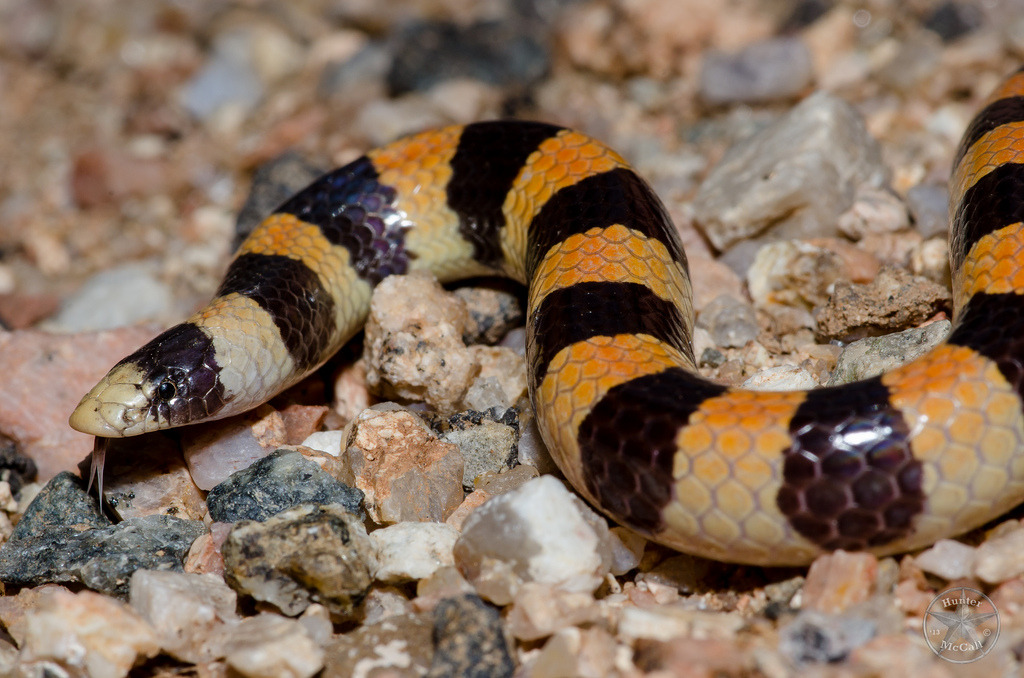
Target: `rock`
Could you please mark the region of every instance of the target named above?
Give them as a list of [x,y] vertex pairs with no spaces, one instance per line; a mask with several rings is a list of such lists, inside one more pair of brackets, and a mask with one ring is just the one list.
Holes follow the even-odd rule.
[[271,214],[289,198],[325,172],[325,170],[310,163],[292,150],[256,167],[248,195],[238,214],[235,230],[235,247],[265,218]]
[[139,570],[130,577],[129,598],[132,609],[150,624],[156,635],[162,651],[185,663],[202,663],[223,657],[228,624],[238,623],[236,611],[236,595],[219,576]]
[[324,666],[325,651],[314,642],[301,622],[273,614],[262,613],[243,620],[232,629],[225,643],[225,661],[233,669],[246,678],[310,678]]
[[353,423],[343,458],[347,475],[342,479],[365,493],[365,506],[371,520],[386,525],[408,520],[442,522],[463,500],[462,479],[465,462],[455,445],[439,440],[424,422],[410,412],[386,404],[362,412]]
[[[9,494],[16,495],[21,492],[22,487],[33,481],[38,473],[36,465],[32,459],[20,453],[17,444],[0,436],[0,481],[8,486]],[[0,506],[7,510],[5,502],[0,502]]]
[[154,275],[154,266],[141,263],[130,263],[99,272],[83,284],[76,293],[64,299],[59,311],[46,325],[47,329],[67,333],[100,331],[152,320],[171,318],[176,314],[171,292],[167,285]]
[[[111,205],[132,197],[153,195],[171,179],[166,165],[158,159],[141,157],[122,149],[107,147],[94,147],[83,150],[75,155],[71,169],[70,184],[73,199],[78,206],[86,208]],[[135,310],[115,309],[106,309],[108,301],[94,293],[92,299],[100,303],[91,310],[107,319],[130,316],[135,313],[146,311],[144,305]],[[155,279],[150,277],[144,284],[151,300],[170,301],[169,291]],[[72,320],[89,323],[88,310],[80,300]],[[123,291],[102,285],[123,300]],[[130,272],[125,278],[141,282],[142,277]],[[66,256],[53,251],[49,256],[54,257]],[[105,328],[123,325],[119,323]],[[102,273],[97,276],[102,280]]]
[[530,582],[523,585],[516,594],[507,616],[508,627],[511,634],[518,639],[528,641],[538,640],[549,636],[564,628],[585,625],[597,620],[602,612],[591,594],[582,592],[567,592],[545,585]]
[[[59,588],[47,593],[25,617],[25,636],[21,646],[21,662],[26,666],[47,661],[55,662],[73,675],[86,675],[92,678],[123,678],[138,660],[156,655],[160,648],[155,632],[148,624],[125,605],[113,599],[88,591],[75,594]],[[39,675],[50,673],[44,669]]]
[[542,474],[550,474],[559,472],[558,468],[547,449],[537,426],[535,419],[532,415],[520,429],[520,437],[518,447],[518,458],[521,464],[532,466]]
[[303,504],[283,511],[263,522],[243,521],[234,526],[222,548],[225,566],[225,579],[232,588],[256,599],[272,603],[288,615],[300,615],[311,603],[320,603],[342,618],[351,616],[372,585],[373,557],[372,546],[361,523],[344,506]]
[[139,326],[111,331],[73,335],[59,335],[33,330],[0,332],[0,372],[4,377],[0,382],[0,433],[17,442],[21,453],[35,461],[40,481],[45,482],[62,470],[73,470],[79,461],[92,451],[94,438],[67,427],[67,418],[82,396],[103,377],[109,367],[157,334],[158,328],[151,326]]
[[301,443],[302,447],[308,448],[336,457],[340,457],[342,450],[342,446],[345,442],[346,437],[343,431],[337,430],[321,431],[312,433]]
[[96,590],[122,596],[127,594],[130,575],[137,569],[182,571],[182,562],[191,544],[205,529],[201,522],[180,519],[164,515],[154,515],[129,519],[113,526],[100,513],[97,503],[82,490],[78,479],[65,472],[55,477],[33,502],[9,539],[0,549],[0,579],[8,584],[35,585],[51,582],[77,582]]
[[531,581],[556,586],[568,591],[594,591],[610,568],[612,557],[607,524],[552,476],[541,476],[508,493],[495,497],[474,511],[465,522],[454,552],[457,566],[482,596],[500,605],[509,603],[521,583]]
[[782,37],[753,43],[734,55],[712,50],[705,53],[700,74],[699,95],[707,104],[715,106],[739,103],[758,103],[792,98],[800,94],[812,84],[813,75],[810,53],[803,41],[795,37]]
[[210,525],[210,532],[199,537],[190,548],[184,564],[185,572],[192,574],[213,574],[223,577],[224,571],[224,564],[222,555],[220,550],[232,527],[233,523],[221,523],[215,522]]
[[225,481],[210,490],[207,499],[210,514],[214,521],[233,522],[244,520],[264,521],[283,510],[302,504],[339,504],[355,516],[362,516],[362,492],[344,485],[326,473],[315,463],[303,457],[299,452],[280,449],[261,459],[249,467],[233,474]]
[[240,113],[248,112],[264,95],[264,86],[253,60],[254,56],[250,36],[246,31],[223,32],[215,38],[209,59],[184,86],[181,92],[181,103],[189,113],[205,121],[209,121],[217,111],[230,107],[238,109]]
[[462,485],[467,491],[471,491],[486,474],[496,474],[509,469],[515,464],[517,456],[518,420],[515,416],[515,410],[508,409],[515,426],[485,418],[484,413],[470,411],[457,414],[449,419],[449,430],[441,436],[441,440],[456,445],[464,458],[465,464]]
[[463,408],[472,410],[483,411],[494,408],[504,409],[513,406],[522,398],[527,397],[527,369],[524,356],[509,348],[476,345],[469,347],[470,353],[479,366],[479,373],[472,381],[462,401]]
[[499,610],[472,594],[442,600],[434,610],[434,635],[436,649],[426,678],[494,678],[511,677],[516,669],[503,633]]
[[727,265],[707,256],[699,256],[691,255],[688,248],[687,253],[691,279],[693,287],[693,304],[698,313],[702,313],[709,303],[720,296],[725,295],[739,299],[744,299],[743,282],[737,274]]
[[1018,527],[1007,532],[991,538],[982,543],[975,551],[974,574],[981,580],[989,584],[998,584],[1016,577],[1024,572],[1024,528]]
[[415,611],[407,595],[401,590],[393,586],[374,586],[363,601],[362,607],[361,624],[365,626],[373,625],[389,617],[407,615]]
[[388,87],[393,96],[411,91],[425,91],[441,82],[455,78],[467,78],[514,89],[524,89],[535,82],[547,72],[549,56],[545,47],[522,22],[505,21],[475,22],[465,25],[439,21],[414,21],[407,25],[394,36],[394,58],[387,76]]
[[891,233],[907,228],[909,224],[909,215],[902,201],[890,191],[870,186],[865,186],[858,189],[852,206],[839,216],[837,225],[840,232],[854,240],[860,239],[869,233]]
[[781,305],[809,310],[824,305],[834,284],[842,278],[843,263],[834,251],[803,241],[794,240],[770,243],[759,248],[747,273],[748,284],[754,304],[759,308]]
[[877,336],[917,325],[950,307],[949,291],[928,279],[915,277],[901,269],[885,266],[873,282],[865,285],[854,284],[841,281],[837,282],[828,302],[816,315],[819,335],[824,338],[850,341],[869,336]]
[[709,330],[715,345],[725,348],[735,348],[742,347],[758,336],[760,329],[755,311],[750,305],[735,297],[723,294],[715,298],[702,309],[697,323]]
[[770,367],[760,371],[740,384],[743,388],[766,391],[786,391],[811,389],[819,386],[818,382],[811,373],[801,367],[790,365],[781,365],[774,367]]
[[922,183],[911,187],[907,192],[906,199],[907,207],[914,224],[914,228],[926,239],[942,236],[944,239],[948,230],[948,213],[949,193],[945,184]]
[[923,571],[940,577],[946,580],[951,581],[968,577],[973,574],[977,557],[976,549],[961,542],[949,539],[941,539],[931,547],[922,552],[914,558],[916,565]]
[[367,388],[365,362],[360,359],[342,368],[338,373],[333,386],[334,398],[334,409],[344,423],[348,423],[377,400],[371,397]]
[[935,32],[944,42],[950,42],[979,28],[984,22],[983,10],[979,7],[965,3],[955,2],[946,0],[931,7],[928,15],[924,17],[922,24],[925,28]]
[[452,549],[460,532],[445,523],[405,522],[377,530],[368,535],[373,546],[377,565],[375,576],[377,580],[386,583],[398,583],[423,579],[441,567],[454,564]]
[[444,291],[431,275],[420,272],[387,278],[375,288],[365,329],[364,358],[367,369],[367,385],[374,391],[384,396],[427,402],[440,412],[452,412],[480,368],[471,353],[461,341],[469,318],[465,303],[457,297]]
[[463,337],[464,344],[495,344],[505,336],[510,329],[522,323],[523,313],[517,295],[504,290],[486,287],[463,287],[455,290],[454,294],[464,301],[469,315]]
[[472,585],[461,576],[456,567],[452,566],[444,566],[436,570],[428,576],[418,581],[416,585],[416,597],[413,602],[413,607],[419,611],[433,611],[441,600],[474,593]]
[[121,519],[158,514],[164,514],[194,520],[201,520],[206,512],[206,505],[202,494],[191,478],[176,440],[163,432],[122,439],[111,439],[106,446],[103,490],[106,504]]
[[839,550],[832,553],[819,556],[811,565],[808,571],[803,591],[803,605],[805,610],[814,610],[827,614],[838,614],[857,604],[865,601],[875,592],[878,573],[878,558],[868,553],[851,553]]
[[[616,659],[625,647],[618,643],[610,633],[600,628],[565,628],[556,633],[544,646],[529,667],[529,675],[533,678],[557,678],[561,676],[573,676],[579,678],[602,678],[608,674],[608,668],[617,664]],[[648,653],[637,653],[637,664],[662,668],[672,665],[661,661],[650,663],[644,661]],[[692,655],[685,664],[686,668],[673,668],[665,675],[684,675],[693,669]],[[707,640],[702,643],[709,644]]]
[[617,636],[629,642],[641,639],[665,642],[686,638],[698,638],[702,640],[717,639],[733,639],[735,635],[745,624],[744,618],[736,612],[731,612],[709,615],[702,611],[687,608],[679,604],[672,605],[660,605],[643,608],[630,606],[621,608],[618,615]]
[[876,623],[871,620],[853,616],[842,616],[828,615],[813,611],[804,611],[779,631],[779,651],[794,664],[839,662],[845,658],[856,648],[869,641],[876,634]]
[[399,676],[421,676],[427,674],[434,651],[434,644],[432,640],[433,625],[430,616],[406,614],[387,618],[375,624],[361,626],[350,633],[335,635],[327,646],[323,678],[351,678],[357,676],[370,676],[376,673],[384,674],[388,670]]
[[777,122],[733,146],[707,176],[694,199],[694,218],[718,251],[725,250],[742,240],[756,235],[782,239],[835,234],[821,231],[822,225],[835,224],[837,217],[851,205],[857,186],[883,186],[887,177],[879,146],[867,133],[862,119],[847,103],[825,92],[818,92],[805,99]]
[[231,474],[248,467],[287,442],[283,419],[278,412],[267,406],[262,406],[253,411],[228,419],[186,427],[180,433],[185,459],[192,477],[199,488],[209,490],[227,479]]
[[923,355],[936,346],[949,334],[951,323],[945,319],[927,325],[880,337],[868,337],[849,344],[839,356],[836,366],[829,381],[829,385],[835,385],[872,377],[909,362]]

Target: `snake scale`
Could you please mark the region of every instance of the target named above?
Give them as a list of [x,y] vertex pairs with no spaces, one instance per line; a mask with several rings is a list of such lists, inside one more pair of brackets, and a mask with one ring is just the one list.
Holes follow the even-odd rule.
[[774,565],[806,563],[828,549],[867,550],[880,554],[910,550],[978,526],[1024,500],[1024,68],[993,93],[964,135],[950,182],[954,328],[945,343],[903,367],[864,381],[803,392],[753,392],[719,385],[697,375],[691,344],[692,306],[686,256],[664,207],[643,179],[612,149],[576,131],[541,123],[518,121],[483,122],[428,131],[393,142],[317,179],[259,225],[241,245],[212,303],[118,363],[70,416],[74,429],[101,437],[127,436],[234,415],[260,404],[317,368],[362,327],[373,287],[388,275],[426,268],[445,281],[484,274],[502,274],[528,285],[527,352],[530,386],[540,431],[561,471],[577,490],[614,520],[678,550],[726,561]]

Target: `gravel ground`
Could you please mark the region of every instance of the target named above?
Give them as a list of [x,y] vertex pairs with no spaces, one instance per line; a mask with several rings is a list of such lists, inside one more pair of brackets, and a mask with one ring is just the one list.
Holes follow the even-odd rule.
[[[0,577],[0,676],[734,676],[1019,675],[1024,653],[1024,524],[1015,516],[917,554],[886,558],[838,552],[797,570],[738,567],[677,554],[606,523],[564,486],[537,437],[525,390],[519,290],[495,284],[450,291],[419,277],[382,284],[364,346],[348,347],[318,375],[247,417],[110,449],[102,511],[76,474],[93,441],[66,428],[66,417],[83,393],[119,358],[211,297],[239,235],[310,178],[409,131],[510,115],[578,127],[618,149],[653,184],[679,227],[690,259],[698,318],[695,346],[704,373],[725,383],[797,388],[857,379],[911,358],[943,338],[950,312],[946,243],[946,184],[957,142],[979,103],[1024,54],[1024,1],[693,0],[303,0],[275,3],[0,0],[0,312]],[[936,604],[973,595],[969,609],[999,614],[988,654],[972,664],[955,664],[929,648]],[[408,335],[430,361],[451,367],[428,383],[412,383],[387,356],[409,325],[429,325],[435,333]]]

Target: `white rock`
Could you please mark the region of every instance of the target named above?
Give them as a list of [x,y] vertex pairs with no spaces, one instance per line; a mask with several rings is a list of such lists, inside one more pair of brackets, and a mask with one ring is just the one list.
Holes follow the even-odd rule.
[[391,583],[422,579],[429,576],[442,566],[454,564],[452,549],[460,533],[455,528],[443,523],[423,522],[402,522],[370,533],[369,537],[374,546],[377,561],[376,580]]
[[131,607],[152,625],[156,632],[163,650],[172,656],[188,663],[199,663],[223,657],[225,623],[236,623],[236,595],[219,576],[208,574],[191,574],[144,570],[138,570],[131,576],[129,594]]
[[315,432],[310,435],[302,442],[302,446],[306,447],[337,457],[341,455],[341,447],[345,440],[345,435],[344,431],[338,430],[322,431]]
[[50,660],[68,669],[72,675],[85,675],[91,678],[120,678],[127,675],[137,659],[154,656],[161,650],[156,634],[146,622],[125,605],[111,598],[89,591],[75,594],[62,589],[56,589],[25,615],[25,637],[21,649],[21,660],[26,664]]
[[[508,493],[495,497],[475,510],[464,523],[463,532],[455,547],[456,564],[481,595],[500,605],[510,601],[502,598],[514,595],[518,583],[531,581],[553,585],[567,591],[593,592],[610,570],[612,557],[607,523],[551,476],[541,476]],[[480,585],[490,581],[495,574],[507,584],[495,589]]]
[[236,626],[226,645],[226,660],[230,667],[249,678],[308,678],[318,672],[323,666],[325,651],[315,643],[301,622],[274,614],[262,613],[257,616],[246,619]]
[[990,584],[998,584],[1013,578],[1024,572],[1024,528],[1019,528],[989,539],[980,545],[976,551],[976,559],[974,565],[974,574],[983,581]]
[[819,386],[811,373],[801,367],[790,365],[780,365],[762,370],[743,382],[742,386],[753,390],[768,391],[782,391],[811,389]]

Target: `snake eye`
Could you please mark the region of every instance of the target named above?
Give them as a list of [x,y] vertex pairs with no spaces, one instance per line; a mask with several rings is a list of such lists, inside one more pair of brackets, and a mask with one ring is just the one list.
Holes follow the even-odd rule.
[[159,398],[164,401],[170,401],[176,394],[176,386],[171,380],[165,379],[157,387],[156,393]]

